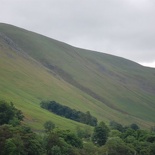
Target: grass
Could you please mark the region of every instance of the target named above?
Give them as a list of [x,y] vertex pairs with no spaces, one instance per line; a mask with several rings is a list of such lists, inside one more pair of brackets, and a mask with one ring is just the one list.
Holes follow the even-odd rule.
[[[154,80],[155,70],[140,66],[140,65],[131,61],[118,57],[96,52],[76,48],[61,42],[42,36],[38,34],[5,24],[0,24],[0,31],[13,41],[10,45],[5,39],[1,38],[0,43],[0,98],[5,99],[9,101],[13,101],[17,107],[23,111],[26,117],[25,122],[27,123],[35,129],[42,130],[42,125],[46,120],[51,119],[59,126],[73,129],[80,124],[57,116],[46,111],[40,108],[39,103],[43,100],[54,100],[60,103],[84,112],[88,111],[100,120],[107,122],[111,120],[120,121],[124,124],[135,123],[147,128],[154,125],[155,119],[155,95],[155,78]],[[16,50],[12,47],[19,47]]]

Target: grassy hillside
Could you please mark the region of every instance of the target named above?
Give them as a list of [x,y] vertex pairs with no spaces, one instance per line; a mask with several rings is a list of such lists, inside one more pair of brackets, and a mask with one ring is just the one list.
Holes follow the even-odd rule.
[[18,108],[22,110],[26,117],[25,122],[28,123],[36,129],[40,129],[42,128],[41,124],[49,119],[53,120],[57,125],[66,128],[74,128],[78,123],[65,119],[61,118],[42,109],[38,106],[41,100],[54,100],[58,102],[84,112],[89,111],[100,120],[108,121],[111,120],[121,121],[125,124],[132,123],[137,123],[145,127],[148,127],[154,124],[155,120],[155,77],[155,70],[153,69],[147,68],[128,60],[110,55],[82,49],[76,48],[66,44],[43,36],[26,30],[9,25],[4,24],[0,24],[0,98],[3,99],[14,102]]

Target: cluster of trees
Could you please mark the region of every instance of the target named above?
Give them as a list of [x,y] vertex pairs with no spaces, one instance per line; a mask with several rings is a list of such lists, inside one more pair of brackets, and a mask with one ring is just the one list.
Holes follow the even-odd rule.
[[42,143],[37,134],[33,132],[32,131],[29,127],[25,126],[18,125],[13,127],[12,125],[5,124],[0,126],[0,154],[3,155],[42,155],[43,153]]
[[22,121],[24,117],[21,111],[15,108],[13,104],[14,103],[8,103],[5,101],[0,101],[0,154],[3,155],[42,155],[43,153],[42,143],[36,133],[32,132],[32,130],[27,126],[21,125],[21,121]]
[[153,127],[151,131],[141,130],[137,124],[132,124],[128,126],[124,126],[114,121],[110,122],[108,126],[103,122],[98,123],[92,131],[92,126],[85,125],[85,127],[77,127],[75,132],[68,130],[64,130],[60,129],[51,121],[46,121],[44,124],[45,132],[41,134],[37,134],[32,131],[29,127],[21,124],[22,119],[23,121],[23,116],[22,112],[14,107],[13,103],[8,103],[4,101],[0,101],[0,137],[0,155],[155,155],[155,131]]
[[[121,124],[114,121],[113,121],[107,126],[104,122],[100,122],[97,126],[95,126],[93,131],[87,126],[84,128],[77,127],[76,132],[76,134],[74,134],[70,137],[66,136],[70,139],[73,138],[75,135],[76,143],[79,145],[75,145],[74,141],[71,140],[68,144],[72,144],[73,149],[71,154],[79,155],[95,155],[93,154],[100,155],[155,155],[155,134],[154,130],[150,131],[140,129],[138,125],[136,124],[132,124],[128,126],[124,126]],[[53,128],[52,127],[52,132],[50,132],[51,134],[57,132],[60,138],[61,136],[61,139],[64,131],[58,130],[53,130]],[[64,153],[61,147],[59,148],[62,152],[62,154]],[[70,133],[70,131],[65,131],[66,133]],[[49,132],[50,131],[46,129],[46,131],[48,131]]]
[[[87,137],[87,143],[84,143],[83,150],[85,151],[84,155],[88,155],[86,154],[93,155],[95,154],[100,155],[155,155],[155,132],[151,127],[151,131],[140,129],[138,125],[136,124],[132,124],[128,126],[124,126],[121,124],[114,121],[111,121],[109,125],[108,126],[103,122],[101,122],[96,126],[91,134],[89,134],[90,138],[88,139]],[[82,137],[86,140],[87,135],[85,131]]]
[[72,109],[66,106],[60,104],[54,101],[42,101],[40,104],[41,107],[45,109],[49,110],[49,111],[61,116],[65,117],[69,119],[71,119],[75,121],[83,123],[88,125],[95,126],[97,125],[97,119],[93,116],[91,115],[89,111],[88,111],[85,113],[84,113],[80,111],[78,111],[74,109]]
[[81,139],[74,133],[69,130],[61,130],[57,128],[55,128],[44,137],[44,146],[45,154],[48,155],[79,155],[83,147],[83,143]]
[[24,117],[21,111],[15,108],[13,104],[14,103],[10,103],[10,104],[5,101],[1,100],[3,101],[0,101],[0,125],[5,124],[12,124],[13,126],[21,124],[20,123],[20,121],[22,121]]
[[44,126],[45,130],[45,134],[37,134],[32,131],[30,127],[23,125],[22,126],[21,120],[22,121],[24,117],[21,111],[15,108],[13,104],[14,103],[8,103],[4,101],[0,101],[0,123],[1,121],[0,128],[0,155],[79,155],[83,147],[83,143],[81,139],[74,133],[69,130],[61,130],[57,128],[55,128],[55,124],[50,121],[45,122]]
[[112,155],[155,155],[155,133],[153,130],[149,131],[140,129],[138,125],[136,124],[132,124],[128,126],[124,126],[119,123],[118,123],[114,121],[110,122],[109,127],[108,127],[102,122],[97,126],[94,128],[94,132],[92,138],[93,141],[95,145],[100,146],[98,147],[100,148],[95,151],[99,154]]

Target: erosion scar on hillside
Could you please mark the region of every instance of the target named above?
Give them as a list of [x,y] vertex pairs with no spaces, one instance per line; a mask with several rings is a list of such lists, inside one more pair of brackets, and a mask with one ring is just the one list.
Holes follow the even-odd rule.
[[43,62],[43,65],[54,72],[55,72],[55,74],[59,75],[61,78],[75,87],[79,89],[92,97],[106,105],[111,108],[124,114],[130,115],[130,114],[122,110],[117,108],[117,107],[113,105],[108,101],[104,98],[95,93],[91,90],[89,88],[85,87],[80,84],[75,80],[74,80],[72,76],[63,70],[56,66],[52,66],[54,65],[47,63],[49,62]]

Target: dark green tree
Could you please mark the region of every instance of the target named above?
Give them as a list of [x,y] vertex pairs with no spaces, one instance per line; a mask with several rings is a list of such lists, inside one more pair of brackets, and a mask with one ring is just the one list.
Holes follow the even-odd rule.
[[56,145],[52,147],[51,152],[52,155],[63,155],[62,152],[61,148],[58,146]]
[[77,136],[80,138],[84,138],[88,140],[91,138],[92,131],[91,130],[90,126],[87,125],[84,127],[77,126],[76,128]]
[[66,143],[74,147],[78,148],[82,148],[83,146],[82,140],[74,133],[69,130],[58,130],[56,131],[60,138],[63,138]]
[[11,138],[6,139],[5,144],[4,150],[4,154],[9,155],[16,155],[25,154],[24,149],[23,141],[22,140],[20,135],[18,134],[16,135]]
[[125,131],[124,130],[124,127],[119,123],[118,123],[115,121],[111,121],[110,124],[109,124],[111,129],[117,130],[121,132]]
[[107,140],[108,136],[109,130],[105,123],[104,122],[100,122],[99,125],[98,125],[94,128],[94,132],[92,138],[93,143],[99,146],[101,146],[105,144]]
[[136,130],[140,129],[138,125],[134,123],[129,126],[134,130]]
[[10,103],[10,104],[5,101],[0,101],[0,125],[7,124],[13,124],[11,125],[15,126],[20,124],[20,121],[22,121],[24,117],[21,111],[15,108],[13,104],[14,103]]
[[26,130],[24,129],[28,129],[22,126],[18,126],[14,127],[11,125],[7,125],[5,124],[0,126],[0,155],[20,155],[18,154],[25,155],[42,155],[43,151],[43,149],[40,141],[37,135],[30,130]]
[[76,111],[75,109],[71,109],[71,108],[60,104],[54,101],[42,101],[40,104],[41,107],[45,109],[49,110],[49,111],[61,116],[64,117],[71,119],[75,121],[77,121],[88,125],[95,126],[97,125],[97,119],[93,116],[91,115],[89,111],[88,111],[85,113],[84,113],[80,111]]
[[155,143],[152,143],[150,147],[150,155],[155,155]]
[[151,143],[155,143],[155,134],[150,133],[147,137],[146,140],[146,141]]
[[135,152],[134,148],[129,147],[128,145],[124,143],[124,142],[121,138],[117,137],[113,137],[115,138],[110,138],[107,142],[105,146],[107,149],[107,154],[110,155],[134,155],[135,153]]
[[46,154],[49,155],[74,155],[75,153],[74,149],[75,150],[76,150],[74,146],[73,148],[73,146],[69,144],[69,141],[66,142],[62,135],[62,132],[64,132],[59,130],[59,132],[55,132],[53,131],[46,137],[45,142]]
[[116,130],[112,129],[114,130],[110,130],[109,137],[120,137],[121,133],[120,131]]
[[55,124],[51,121],[49,121],[51,120],[47,121],[44,123],[44,127],[46,132],[50,132],[55,128]]

